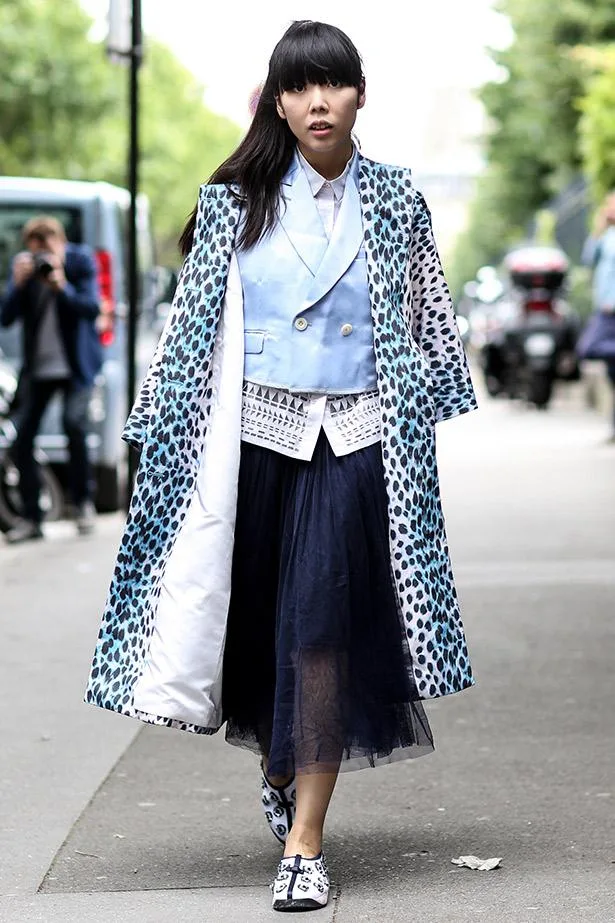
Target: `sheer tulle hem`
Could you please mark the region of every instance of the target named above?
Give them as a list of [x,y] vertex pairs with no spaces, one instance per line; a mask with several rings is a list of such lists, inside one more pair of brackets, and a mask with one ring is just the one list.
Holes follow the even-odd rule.
[[[377,767],[404,760],[414,759],[431,754],[434,750],[433,736],[421,702],[416,702],[399,709],[398,723],[405,726],[407,733],[386,744],[381,743],[380,747],[367,746],[356,740],[347,740],[340,755],[335,758],[330,754],[328,759],[323,759],[304,764],[297,763],[294,748],[290,751],[294,755],[283,758],[274,758],[269,761],[269,774],[285,777],[297,774],[323,772],[345,772]],[[262,742],[258,729],[243,727],[229,719],[226,728],[226,741],[230,744],[250,751],[260,756],[267,748],[266,743]]]
[[231,598],[223,675],[223,706],[228,742],[267,754],[270,775],[345,770],[424,755],[434,750],[431,731],[415,686],[391,577],[387,504],[380,444],[337,458],[322,433],[311,462],[301,462],[253,445],[242,445]]

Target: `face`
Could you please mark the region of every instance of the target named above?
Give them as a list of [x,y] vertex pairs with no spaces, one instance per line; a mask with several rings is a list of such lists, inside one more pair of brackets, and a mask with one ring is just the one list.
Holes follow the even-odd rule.
[[351,142],[350,135],[356,120],[357,112],[365,103],[365,91],[351,86],[344,86],[334,81],[327,84],[311,84],[285,91],[276,99],[278,115],[288,121],[289,127],[297,139],[299,148],[309,162],[315,164],[324,164],[341,156],[349,156]]
[[33,237],[28,240],[26,244],[29,251],[34,254],[39,253],[51,253],[58,257],[63,263],[65,255],[65,241],[54,234],[50,234],[44,239]]

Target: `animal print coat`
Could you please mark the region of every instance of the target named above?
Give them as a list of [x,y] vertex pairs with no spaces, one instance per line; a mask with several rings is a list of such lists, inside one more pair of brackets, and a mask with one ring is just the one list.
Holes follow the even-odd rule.
[[[425,699],[457,692],[473,682],[450,563],[439,491],[435,444],[435,423],[476,408],[474,393],[451,302],[434,241],[429,210],[406,169],[379,164],[360,156],[359,180],[382,419],[382,449],[389,504],[391,567],[398,600],[404,648],[420,696]],[[180,704],[172,682],[146,705],[135,703],[135,687],[161,649],[160,600],[169,560],[195,510],[191,507],[208,432],[215,422],[221,362],[216,359],[224,325],[225,294],[240,207],[227,186],[201,186],[194,244],[182,270],[171,314],[126,426],[124,438],[142,450],[135,488],[103,618],[85,701],[147,721],[209,734],[221,726],[218,680],[205,707]],[[206,617],[224,623],[227,611],[222,603],[214,613],[203,613],[202,637],[207,639]],[[191,632],[175,628],[174,646],[193,644]],[[211,667],[192,662],[189,670],[202,684]],[[230,588],[229,553],[223,562],[225,588]],[[180,626],[183,615],[180,602],[169,624]],[[232,481],[239,465],[225,465]],[[223,648],[224,628],[216,634]],[[232,504],[233,483],[227,485]]]

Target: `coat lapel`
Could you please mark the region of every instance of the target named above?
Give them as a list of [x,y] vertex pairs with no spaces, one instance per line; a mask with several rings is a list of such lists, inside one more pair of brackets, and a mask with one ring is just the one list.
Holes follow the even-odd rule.
[[[359,160],[359,191],[361,202],[368,273],[373,304],[375,291],[379,290],[393,300],[401,298],[404,288],[407,259],[399,259],[399,253],[410,254],[411,224],[409,217],[411,210],[405,196],[407,187],[401,182],[391,182],[390,169],[360,155]],[[399,169],[400,174],[407,172]]]
[[313,275],[316,275],[327,249],[328,243],[306,174],[295,159],[292,164],[282,183],[282,196],[280,222],[297,254]]

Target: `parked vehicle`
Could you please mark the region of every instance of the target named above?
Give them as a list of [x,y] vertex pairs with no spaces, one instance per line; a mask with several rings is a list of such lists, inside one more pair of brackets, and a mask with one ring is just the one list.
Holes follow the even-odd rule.
[[565,285],[569,264],[564,252],[552,247],[527,246],[513,251],[505,259],[504,268],[509,285],[497,304],[497,309],[492,316],[495,320],[488,332],[481,353],[481,362],[488,392],[493,396],[503,393],[512,398],[521,397],[542,410],[549,405],[556,380],[576,380],[579,376],[575,347],[579,326],[578,320],[565,298]]
[[[15,526],[21,518],[21,500],[19,492],[19,474],[9,451],[16,435],[15,420],[18,410],[14,403],[17,386],[17,377],[13,368],[0,353],[0,531],[7,531]],[[39,476],[41,483],[41,492],[40,501],[45,520],[49,522],[61,518],[64,507],[63,491],[49,464],[49,461],[41,449],[36,448],[35,459],[39,466]]]
[[490,266],[484,266],[479,269],[475,279],[467,282],[464,287],[462,296],[457,306],[458,318],[463,315],[467,320],[467,331],[465,341],[471,352],[475,353],[480,351],[486,342],[493,319],[497,322],[498,304],[504,292],[504,287],[496,269]]
[[[91,428],[88,444],[96,478],[96,505],[100,511],[111,511],[120,507],[126,478],[125,450],[119,437],[127,415],[126,390],[127,232],[129,197],[127,190],[105,183],[0,176],[0,298],[9,277],[12,257],[22,248],[21,229],[28,219],[43,213],[52,215],[62,222],[69,242],[86,243],[93,249],[97,263],[101,303],[99,333],[104,349],[103,366],[96,382],[90,406]],[[147,200],[141,196],[138,201],[137,230],[140,290],[139,315],[143,340],[153,339],[152,324],[155,314],[157,286],[157,276],[154,265],[154,249]],[[37,443],[62,477],[68,457],[67,442],[61,427],[60,401],[52,401],[43,421]],[[8,330],[0,330],[0,347],[15,370],[21,366],[21,331],[18,324]],[[146,362],[153,348],[141,345],[142,363]]]

